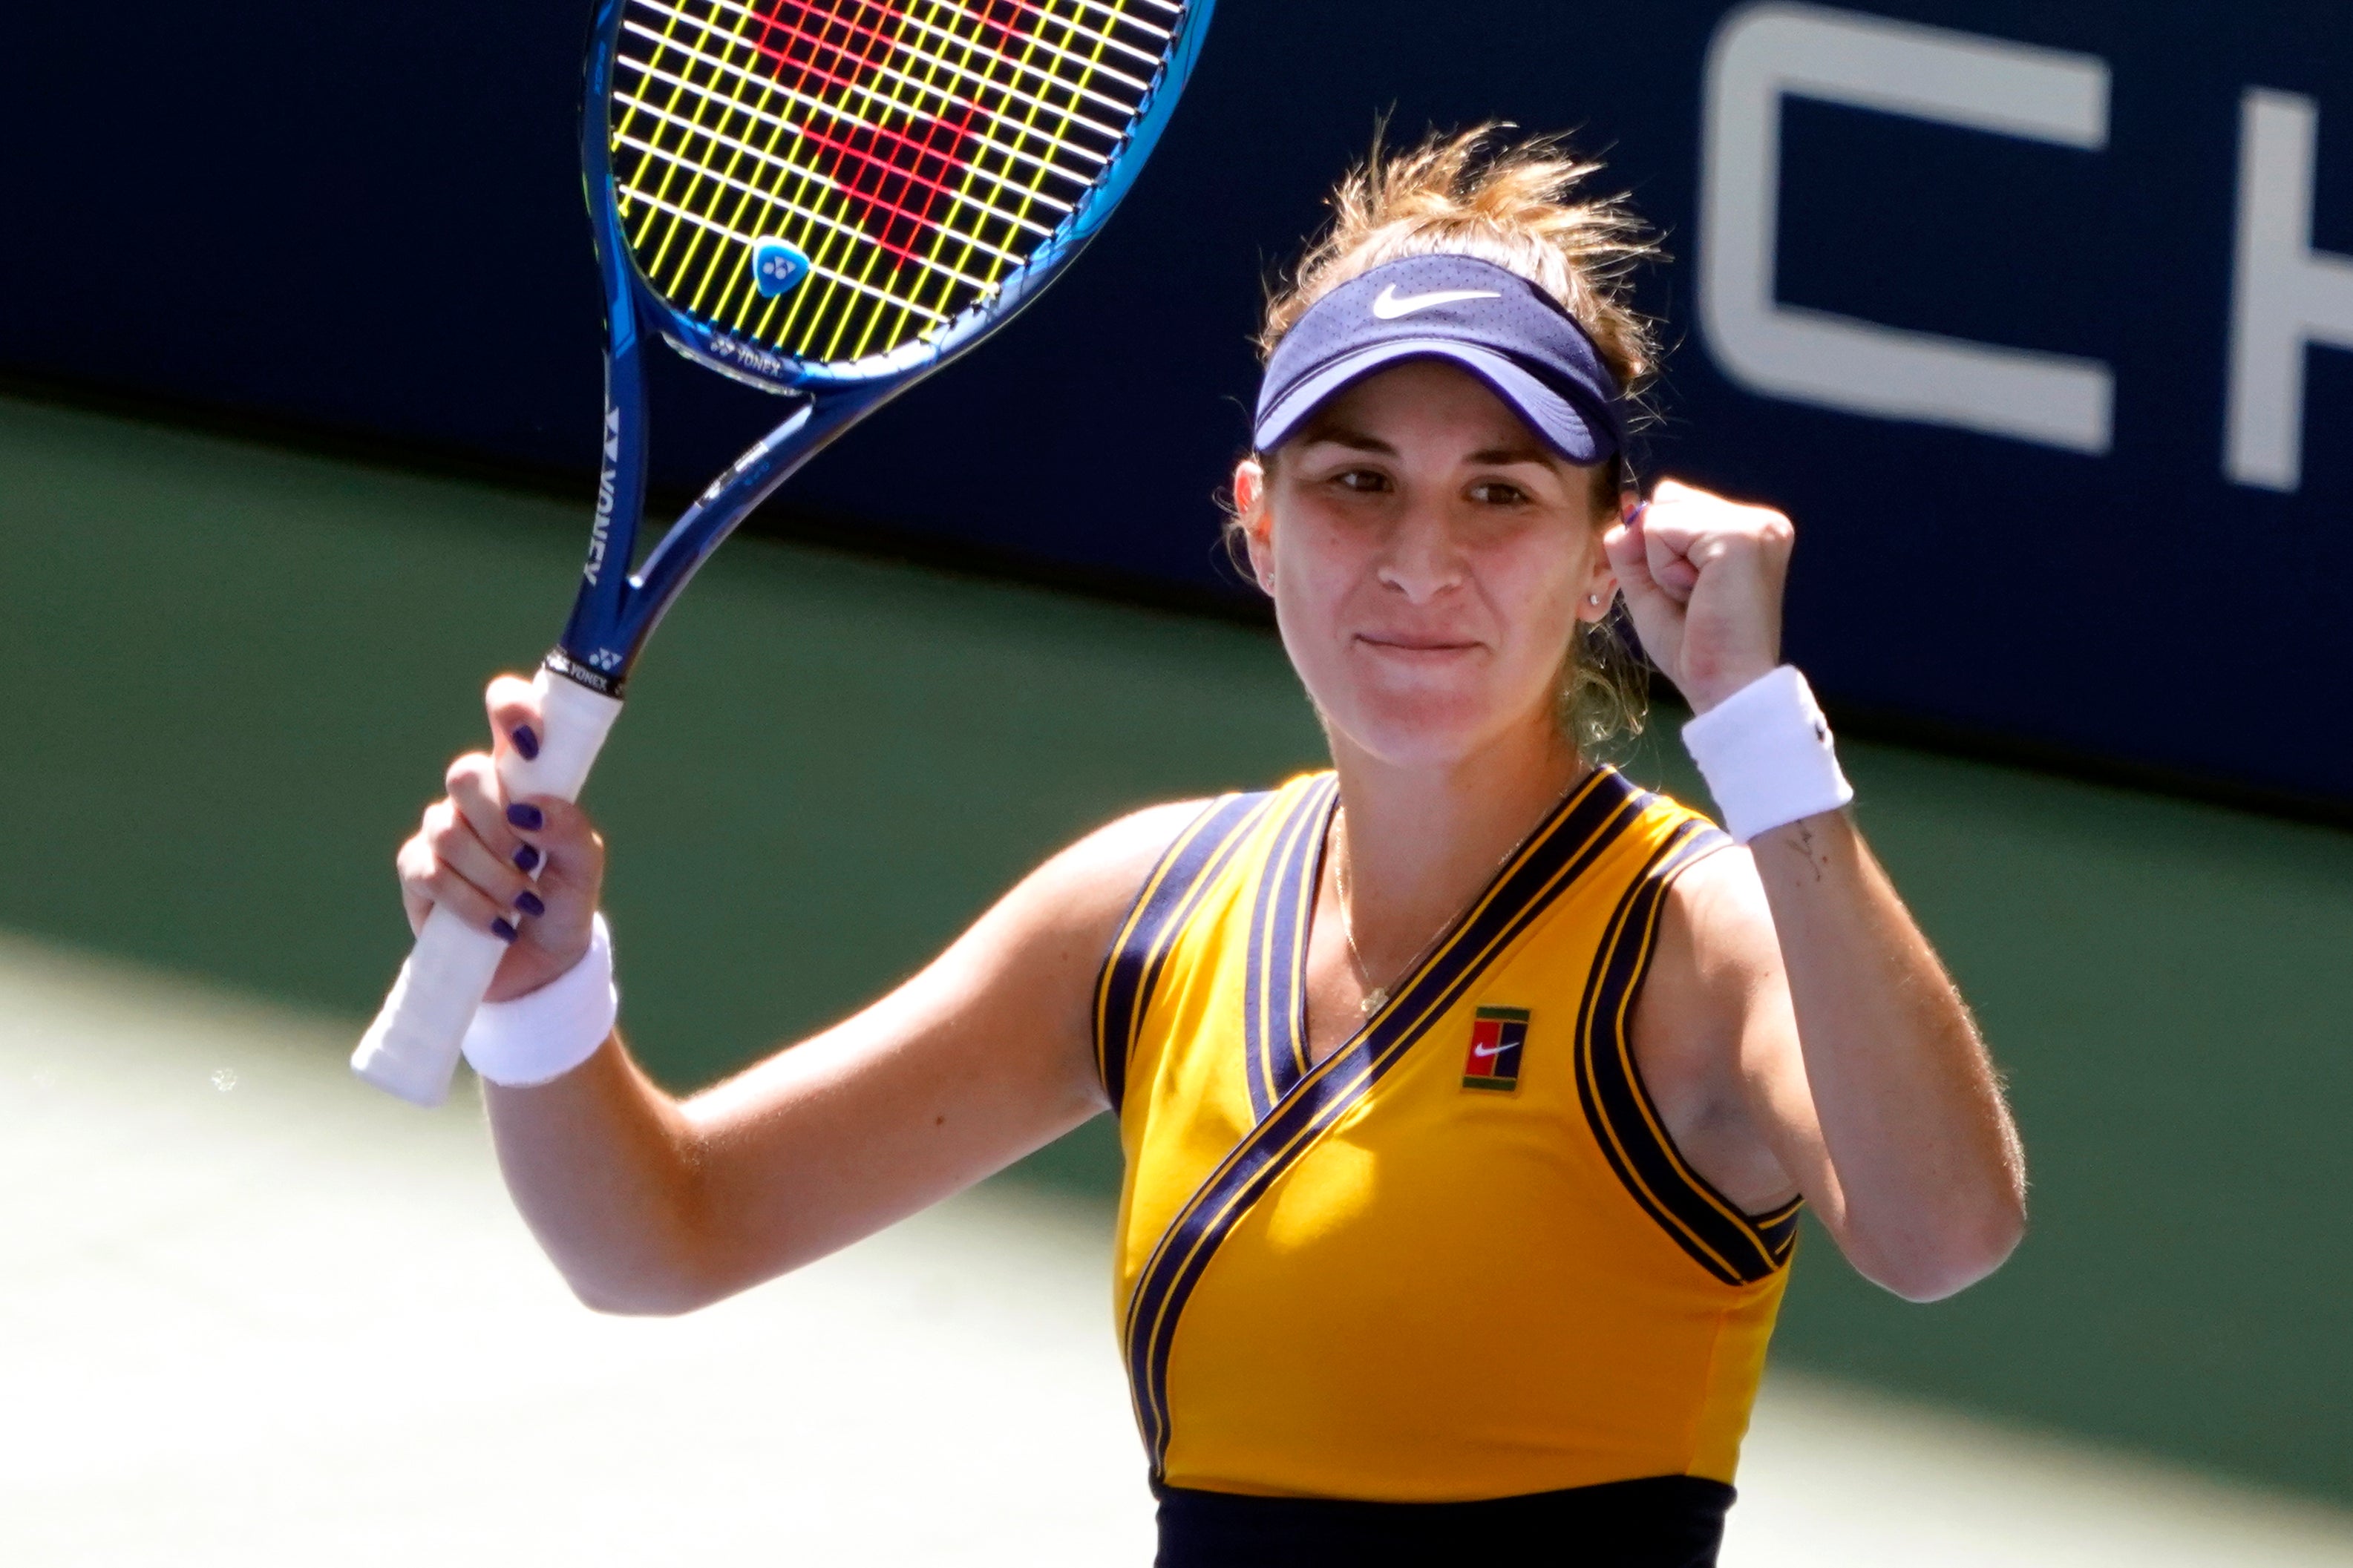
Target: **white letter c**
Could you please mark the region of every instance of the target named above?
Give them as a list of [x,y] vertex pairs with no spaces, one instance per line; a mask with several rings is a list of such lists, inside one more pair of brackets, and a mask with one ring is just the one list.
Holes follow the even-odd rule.
[[2106,145],[2109,71],[2099,58],[1802,4],[1758,4],[1731,13],[1719,26],[1707,58],[1701,186],[1699,317],[1711,354],[1733,381],[1757,394],[1870,416],[1955,426],[2096,455],[2112,446],[2113,374],[2103,362],[1897,329],[1832,312],[1782,305],[1775,299],[1781,99],[1794,95],[2091,151]]

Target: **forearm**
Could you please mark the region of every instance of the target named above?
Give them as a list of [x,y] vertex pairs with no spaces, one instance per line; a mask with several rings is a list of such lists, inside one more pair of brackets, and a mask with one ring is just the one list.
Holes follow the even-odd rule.
[[601,1311],[658,1316],[689,1310],[727,1293],[713,1279],[707,1226],[702,1216],[701,1139],[681,1109],[634,1065],[617,1035],[586,1063],[549,1083],[525,1088],[484,1087],[496,1152],[505,1181],[524,1220],[580,1300]]
[[1797,1021],[1806,1076],[1832,1180],[1817,1205],[1856,1266],[1899,1294],[1927,1300],[1959,1289],[1999,1267],[2022,1234],[2024,1176],[2021,1151],[1994,1070],[1955,987],[1846,813],[1826,813],[1759,834],[1750,846],[1772,913]]

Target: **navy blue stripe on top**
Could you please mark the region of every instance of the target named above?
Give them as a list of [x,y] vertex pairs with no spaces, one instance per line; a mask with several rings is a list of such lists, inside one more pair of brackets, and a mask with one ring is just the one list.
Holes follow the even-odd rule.
[[1305,1009],[1305,965],[1309,931],[1333,810],[1337,799],[1337,780],[1327,776],[1304,792],[1277,832],[1275,848],[1261,872],[1246,952],[1244,1041],[1246,1077],[1254,1119],[1261,1119],[1308,1069]]
[[1680,871],[1731,841],[1704,822],[1692,821],[1668,838],[1628,890],[1613,915],[1582,1005],[1576,1036],[1580,1100],[1595,1139],[1630,1195],[1694,1260],[1725,1285],[1737,1286],[1765,1279],[1787,1259],[1794,1241],[1797,1205],[1775,1212],[1761,1224],[1749,1218],[1684,1163],[1663,1134],[1663,1124],[1635,1068],[1630,1031],[1632,1011],[1650,965],[1669,887]]
[[1122,1108],[1128,1064],[1148,1005],[1171,951],[1203,897],[1244,842],[1275,795],[1262,792],[1228,795],[1213,801],[1176,840],[1144,882],[1098,978],[1095,1045],[1098,1071],[1114,1113]]

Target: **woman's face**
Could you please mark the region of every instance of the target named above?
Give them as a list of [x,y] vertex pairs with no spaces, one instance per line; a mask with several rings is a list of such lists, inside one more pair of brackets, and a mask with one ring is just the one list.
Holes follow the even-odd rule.
[[1325,721],[1362,751],[1398,767],[1442,767],[1465,762],[1523,726],[1539,725],[1551,736],[1559,671],[1576,623],[1605,615],[1614,589],[1597,525],[1596,473],[1555,453],[1478,379],[1445,362],[1412,361],[1367,378],[1335,399],[1276,454],[1269,473],[1245,462],[1235,487],[1255,573],[1272,596],[1286,648]]

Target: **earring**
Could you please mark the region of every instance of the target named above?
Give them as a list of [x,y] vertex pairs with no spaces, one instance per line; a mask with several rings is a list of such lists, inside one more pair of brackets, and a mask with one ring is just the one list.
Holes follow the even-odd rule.
[[1598,607],[1602,602],[1599,595],[1588,594],[1588,605]]

